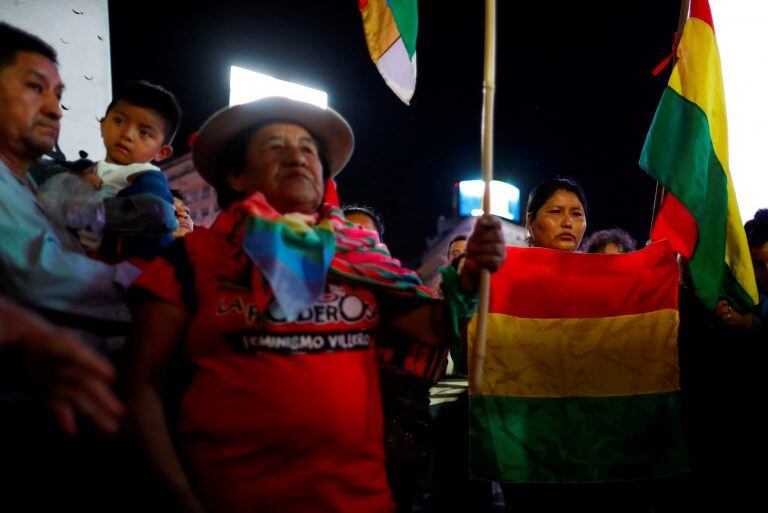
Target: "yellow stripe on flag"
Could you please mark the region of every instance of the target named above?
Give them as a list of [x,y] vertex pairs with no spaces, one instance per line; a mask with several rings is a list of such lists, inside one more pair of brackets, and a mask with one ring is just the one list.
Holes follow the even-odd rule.
[[382,55],[400,38],[400,34],[390,9],[387,4],[386,0],[370,0],[362,13],[364,30],[370,54],[374,62],[378,62]]
[[696,18],[688,18],[678,49],[678,59],[671,75],[668,85],[680,95],[699,106],[704,111],[709,123],[710,133],[715,153],[726,174],[728,197],[725,262],[731,269],[735,278],[757,304],[758,298],[757,288],[747,241],[743,227],[729,168],[727,126],[720,58],[714,32],[709,24]]
[[[679,391],[679,368],[677,352],[678,310],[665,309],[648,313],[613,317],[542,319],[521,318],[499,313],[490,313],[488,323],[487,349],[482,390],[484,396],[540,397],[593,397],[624,396]],[[469,340],[473,342],[476,323],[476,316],[469,327]]]

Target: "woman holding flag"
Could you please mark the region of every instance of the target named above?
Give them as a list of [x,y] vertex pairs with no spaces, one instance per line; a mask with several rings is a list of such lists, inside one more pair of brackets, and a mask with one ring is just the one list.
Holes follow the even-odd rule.
[[[347,221],[339,209],[323,201],[326,182],[340,172],[351,156],[354,138],[347,122],[334,111],[287,99],[269,98],[221,110],[201,127],[192,153],[198,172],[215,187],[223,210],[210,230],[197,230],[175,244],[169,256],[157,260],[136,283],[134,307],[136,353],[130,374],[128,402],[136,433],[153,465],[184,510],[226,512],[279,511],[387,512],[393,510],[385,473],[381,408],[373,341],[380,325],[436,345],[458,335],[458,317],[472,314],[481,269],[498,270],[505,256],[500,221],[489,216],[481,217],[469,239],[465,269],[447,277],[449,291],[444,301],[434,299],[415,274],[401,267],[368,231]],[[167,424],[162,395],[170,359],[181,348],[193,367],[191,382],[184,392],[176,426]]]
[[[508,247],[506,263],[491,280],[487,349],[480,381],[469,388],[469,474],[474,479],[501,481],[507,511],[651,511],[666,483],[659,479],[686,471],[689,467],[681,426],[681,405],[677,343],[678,324],[677,295],[679,272],[673,251],[665,240],[625,256],[577,253],[586,228],[587,207],[584,192],[570,180],[554,179],[541,182],[530,195],[526,215],[530,248]],[[479,323],[473,320],[469,328],[470,345]]]

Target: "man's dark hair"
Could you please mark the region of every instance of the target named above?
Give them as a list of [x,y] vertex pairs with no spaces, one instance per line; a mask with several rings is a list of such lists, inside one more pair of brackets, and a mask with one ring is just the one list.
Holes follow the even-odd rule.
[[531,219],[535,219],[540,208],[559,190],[564,190],[575,194],[583,206],[585,216],[587,212],[587,205],[585,193],[580,186],[570,179],[560,178],[555,178],[543,181],[533,189],[529,195],[526,212],[531,215]]
[[[214,180],[213,186],[217,194],[217,203],[222,210],[228,209],[231,204],[239,200],[245,199],[242,194],[232,190],[227,181],[227,174],[232,173],[239,175],[245,171],[246,155],[252,136],[260,129],[265,126],[280,121],[268,121],[263,123],[254,124],[240,132],[227,141],[218,156],[217,169]],[[330,176],[330,169],[321,147],[320,160],[322,166],[323,180],[328,180]]]
[[0,22],[0,70],[12,64],[15,60],[16,53],[22,51],[37,53],[58,64],[56,51],[48,44],[38,37],[4,22]]
[[768,240],[768,209],[759,209],[755,214],[753,219],[746,222],[744,226],[748,242],[749,248],[758,248],[764,245]]
[[120,101],[151,110],[159,115],[165,122],[164,143],[170,144],[175,136],[179,126],[181,117],[181,109],[174,95],[169,91],[161,86],[144,81],[131,81],[120,85],[116,90],[112,101],[108,106],[106,112],[109,113],[115,106]]
[[619,228],[613,228],[599,231],[592,234],[583,246],[585,253],[598,253],[609,244],[615,244],[619,249],[619,253],[628,253],[637,250],[637,243],[627,232]]
[[455,242],[464,241],[468,240],[468,236],[465,234],[460,234],[453,237],[448,244],[446,252],[446,256],[450,259],[450,251],[451,247]]
[[370,207],[362,205],[347,205],[342,207],[342,210],[345,216],[353,214],[363,215],[368,217],[372,220],[377,232],[379,236],[379,240],[383,242],[384,226],[383,221],[377,213]]

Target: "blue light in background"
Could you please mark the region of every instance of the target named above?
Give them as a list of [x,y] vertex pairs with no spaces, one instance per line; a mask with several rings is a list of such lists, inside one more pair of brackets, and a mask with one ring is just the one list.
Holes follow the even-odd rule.
[[[520,190],[511,184],[493,179],[491,183],[491,214],[513,221],[518,221],[520,217]],[[459,216],[482,216],[482,200],[485,183],[481,180],[465,180],[458,183],[459,195]]]

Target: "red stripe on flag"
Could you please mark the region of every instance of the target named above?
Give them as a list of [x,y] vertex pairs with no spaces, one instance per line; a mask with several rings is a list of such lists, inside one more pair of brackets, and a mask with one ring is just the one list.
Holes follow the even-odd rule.
[[708,0],[691,0],[690,15],[691,18],[697,18],[703,21],[712,27],[713,32],[714,30],[714,26],[710,8]]
[[696,221],[690,212],[674,195],[667,193],[664,198],[661,208],[654,223],[651,235],[651,241],[659,241],[667,238],[673,250],[690,259],[695,249],[698,236],[698,229]]
[[541,248],[526,248],[508,247],[506,260],[501,269],[492,276],[489,311],[525,318],[593,318],[640,314],[663,309],[677,309],[679,271],[673,251],[667,242],[662,241],[630,254],[610,255],[574,253]]
[[370,0],[359,0],[359,10],[362,11],[366,8]]

